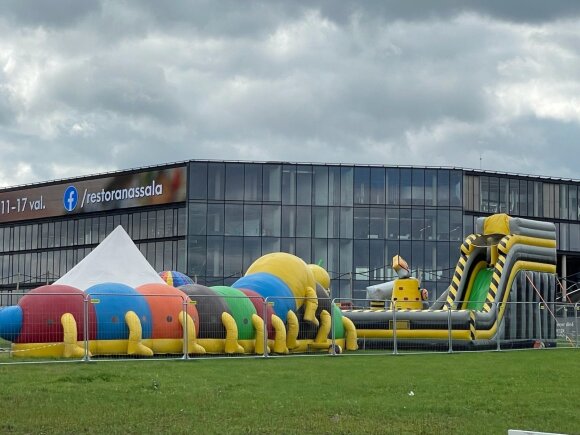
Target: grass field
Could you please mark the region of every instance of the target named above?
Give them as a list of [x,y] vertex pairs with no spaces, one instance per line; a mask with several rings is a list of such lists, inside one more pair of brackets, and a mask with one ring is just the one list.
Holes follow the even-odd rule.
[[579,392],[580,350],[531,350],[519,352],[497,352],[443,355],[281,357],[268,359],[234,359],[179,361],[142,361],[0,365],[0,433],[227,433],[242,432],[265,433],[507,433],[508,428],[580,434]]

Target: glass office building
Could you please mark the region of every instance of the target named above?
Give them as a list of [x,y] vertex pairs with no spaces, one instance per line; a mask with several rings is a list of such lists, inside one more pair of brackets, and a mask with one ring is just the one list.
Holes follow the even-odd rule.
[[559,275],[569,276],[569,283],[578,281],[580,266],[580,231],[578,195],[579,181],[449,168],[399,167],[371,165],[315,164],[263,162],[188,161],[180,163],[0,190],[0,289],[4,291],[32,288],[58,278],[83,258],[117,225],[123,226],[156,270],[181,270],[206,285],[230,284],[240,276],[257,257],[269,252],[282,251],[294,253],[308,262],[322,264],[331,274],[333,296],[362,298],[367,286],[394,278],[389,265],[394,254],[401,254],[430,291],[431,299],[442,293],[449,284],[463,238],[474,231],[474,221],[477,217],[500,212],[516,216],[553,221],[557,227],[558,239]]

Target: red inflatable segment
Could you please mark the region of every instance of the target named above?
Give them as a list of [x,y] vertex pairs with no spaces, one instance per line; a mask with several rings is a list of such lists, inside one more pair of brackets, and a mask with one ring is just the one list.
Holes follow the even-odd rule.
[[[264,320],[264,299],[261,295],[254,291],[242,288],[237,289],[242,291],[250,300],[254,306],[259,316]],[[275,339],[275,332],[273,328],[271,320],[271,316],[275,314],[272,305],[267,305],[266,309],[266,313],[268,321],[266,321],[268,334],[268,339]]]
[[147,284],[137,287],[136,290],[145,297],[150,309],[152,317],[152,339],[175,338],[183,338],[183,328],[179,320],[179,315],[183,310],[183,303],[187,301],[187,311],[193,320],[196,328],[196,335],[199,336],[199,317],[195,305],[191,304],[188,296],[180,290],[174,287],[164,284],[153,284]]
[[[23,315],[22,329],[16,343],[47,343],[62,342],[64,333],[61,321],[61,316],[66,313],[72,314],[76,320],[78,341],[84,340],[84,304],[85,294],[79,289],[64,285],[46,285],[34,289],[21,298],[18,304],[22,309]],[[94,306],[89,303],[89,340],[96,339],[97,326]]]

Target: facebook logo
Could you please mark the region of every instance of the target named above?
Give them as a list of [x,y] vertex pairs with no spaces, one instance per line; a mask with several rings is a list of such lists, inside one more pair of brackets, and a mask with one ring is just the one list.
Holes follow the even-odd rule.
[[77,190],[74,186],[70,186],[65,190],[64,194],[63,199],[64,208],[69,212],[73,211],[76,207],[78,200],[78,194]]

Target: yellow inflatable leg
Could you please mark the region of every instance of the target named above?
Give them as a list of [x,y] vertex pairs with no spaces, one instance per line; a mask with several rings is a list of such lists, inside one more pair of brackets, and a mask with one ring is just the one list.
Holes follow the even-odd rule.
[[288,311],[287,316],[287,323],[288,327],[287,332],[286,339],[287,349],[294,349],[298,347],[297,339],[299,331],[299,323],[295,313],[292,311]]
[[244,351],[243,347],[239,345],[237,341],[238,337],[238,329],[235,320],[231,315],[226,312],[222,312],[222,322],[226,330],[225,349],[225,353],[230,354],[239,353],[243,353]]
[[[252,322],[254,327],[256,331],[255,340],[255,354],[264,354],[264,333],[265,335],[264,326],[264,322],[262,318],[256,314],[252,314]],[[269,347],[268,350],[269,352]]]
[[305,296],[309,299],[305,299],[304,305],[305,305],[304,315],[303,319],[317,326],[319,325],[319,322],[315,315],[318,307],[318,300],[316,292],[313,288],[307,287]]
[[178,317],[180,323],[183,328],[184,322],[184,317],[186,318],[187,338],[188,341],[187,346],[187,350],[188,354],[205,354],[206,352],[202,346],[197,343],[195,324],[191,316],[184,311],[180,312]]
[[286,344],[286,329],[284,324],[282,320],[276,315],[272,315],[271,318],[273,328],[275,332],[274,347],[273,349],[275,353],[281,354],[285,354],[289,353],[288,348]]
[[331,317],[329,313],[325,310],[323,310],[320,315],[321,323],[314,342],[317,343],[326,343],[331,329]]
[[353,350],[353,351],[358,349],[357,338],[357,333],[356,328],[353,322],[349,318],[342,316],[342,322],[345,330],[346,336],[346,350]]
[[67,358],[79,358],[84,356],[85,351],[82,347],[78,345],[77,338],[77,327],[76,322],[74,316],[70,313],[66,313],[61,316],[61,324],[63,328],[64,333],[63,337],[64,347],[63,356]]
[[128,311],[125,315],[125,321],[129,329],[129,335],[127,347],[127,355],[149,356],[153,356],[154,353],[153,350],[147,347],[141,343],[142,337],[142,328],[140,320],[136,313],[132,311]]

